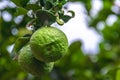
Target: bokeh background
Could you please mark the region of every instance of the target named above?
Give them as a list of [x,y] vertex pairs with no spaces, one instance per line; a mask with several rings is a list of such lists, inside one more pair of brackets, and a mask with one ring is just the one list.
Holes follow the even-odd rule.
[[[10,56],[11,52],[12,49],[17,38],[22,36],[26,34],[27,33],[31,33],[31,31],[27,30],[26,25],[30,20],[30,14],[29,16],[30,11],[26,14],[24,9],[20,8],[19,10],[15,9],[18,7],[10,0],[0,0],[0,80],[120,80],[120,27],[120,0],[69,0],[69,2],[62,6],[65,11],[69,10],[73,10],[75,13],[75,17],[70,20],[62,26],[57,25],[57,23],[51,24],[54,26],[62,30],[67,36],[69,43],[69,53],[62,59],[56,62],[54,68],[50,74],[48,75],[41,76],[41,78],[37,78],[27,73],[21,69],[17,62],[17,61],[12,60]],[[36,4],[34,3],[38,0],[21,0],[23,5],[24,4],[28,1],[30,2],[28,3]]]

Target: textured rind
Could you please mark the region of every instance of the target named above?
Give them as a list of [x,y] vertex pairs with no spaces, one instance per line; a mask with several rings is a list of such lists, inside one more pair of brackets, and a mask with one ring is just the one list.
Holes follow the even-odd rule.
[[60,30],[56,28],[49,26],[45,27],[39,29],[35,32],[33,34],[30,40],[30,45],[32,52],[36,59],[41,60],[39,61],[50,62],[56,61],[63,57],[67,52],[68,48],[68,41],[66,35]]
[[24,47],[23,48],[20,52],[20,55],[18,57],[18,62],[22,69],[27,72],[32,74],[32,75],[40,77],[41,75],[51,72],[52,68],[53,70],[54,63],[53,62],[47,63],[39,61],[37,59],[36,60],[32,54],[31,50],[29,45],[28,45]]

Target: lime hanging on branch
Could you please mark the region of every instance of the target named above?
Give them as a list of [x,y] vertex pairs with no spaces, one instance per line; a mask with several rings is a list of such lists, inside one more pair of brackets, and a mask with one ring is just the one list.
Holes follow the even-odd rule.
[[34,57],[32,53],[29,45],[28,45],[24,47],[20,50],[18,58],[18,62],[22,69],[27,72],[35,76],[40,77],[40,76],[48,73],[51,72],[52,68],[53,69],[54,62],[48,63],[46,63],[39,61],[35,58]]
[[56,28],[49,26],[45,26],[47,27],[43,27],[34,32],[30,39],[30,45],[32,52],[36,59],[37,59],[44,62],[52,62],[56,61],[60,59],[67,53],[68,47],[68,41],[65,34],[60,30]]
[[[71,16],[67,15],[66,16],[63,10],[62,11],[62,6],[68,1],[66,0],[39,0],[34,4],[29,3],[29,0],[26,1],[24,6],[20,4],[23,2],[21,1],[12,0],[16,5],[18,7],[16,11],[17,16],[22,15],[27,15],[23,17],[28,17],[28,21],[29,20],[26,24],[26,27],[32,32],[28,35],[30,36],[25,36],[21,37],[16,40],[15,45],[12,52],[11,56],[14,60],[18,60],[18,62],[22,69],[29,73],[33,74],[34,76],[38,76],[43,75],[50,72],[53,68],[54,64],[54,62],[59,60],[66,55],[66,54],[68,50],[68,41],[66,36],[63,31],[51,26],[52,24],[56,22],[57,24],[62,25],[67,22],[72,18],[74,17],[74,12],[72,11],[67,11],[71,13]],[[29,12],[30,16],[26,14]],[[31,16],[33,17],[30,17]]]

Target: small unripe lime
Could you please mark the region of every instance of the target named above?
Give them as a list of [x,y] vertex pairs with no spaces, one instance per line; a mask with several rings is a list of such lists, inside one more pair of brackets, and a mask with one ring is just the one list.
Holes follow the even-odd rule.
[[30,45],[32,52],[36,59],[41,60],[39,61],[50,62],[56,61],[63,57],[67,52],[68,48],[68,41],[66,35],[60,30],[54,27],[48,26],[44,26],[46,27],[43,27],[34,32],[32,36],[31,37],[30,41]]
[[32,54],[31,50],[29,45],[28,45],[24,47],[20,50],[20,53],[18,57],[18,62],[22,69],[27,72],[32,74],[32,75],[40,77],[42,75],[50,72],[53,68],[54,63],[52,61],[51,63],[47,63],[39,61],[37,59],[36,60]]

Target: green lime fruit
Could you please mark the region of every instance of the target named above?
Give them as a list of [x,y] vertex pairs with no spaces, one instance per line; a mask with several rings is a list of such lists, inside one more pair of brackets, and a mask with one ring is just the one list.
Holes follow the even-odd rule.
[[22,69],[27,72],[30,73],[35,76],[40,77],[41,75],[49,73],[53,68],[54,63],[52,62],[48,63],[42,62],[34,58],[33,54],[32,53],[29,45],[28,45],[24,47],[20,50],[20,53],[18,57],[18,62]]
[[41,61],[48,62],[53,62],[59,60],[61,58],[67,53],[68,49],[68,41],[66,35],[60,30],[54,27],[48,26],[44,26],[46,27],[43,27],[34,32],[30,39],[30,45],[32,52],[36,59],[37,59]]

